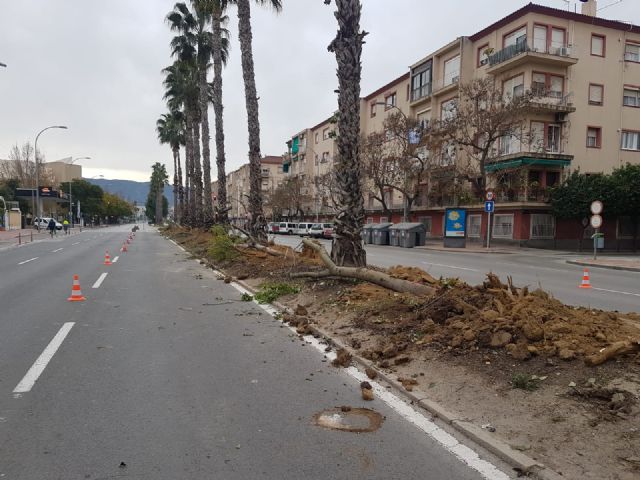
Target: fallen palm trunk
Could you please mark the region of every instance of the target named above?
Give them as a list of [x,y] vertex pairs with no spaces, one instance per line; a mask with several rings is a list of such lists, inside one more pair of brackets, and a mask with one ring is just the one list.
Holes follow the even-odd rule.
[[633,341],[622,341],[614,343],[601,351],[586,358],[584,362],[588,365],[593,366],[599,365],[620,355],[640,351],[640,340]]
[[388,274],[359,267],[341,267],[336,265],[322,245],[308,239],[302,239],[303,244],[317,252],[323,263],[327,266],[327,270],[316,272],[305,272],[292,274],[292,277],[309,277],[313,278],[336,277],[351,278],[366,281],[400,293],[410,293],[416,295],[432,295],[436,292],[433,287],[413,282],[392,277]]

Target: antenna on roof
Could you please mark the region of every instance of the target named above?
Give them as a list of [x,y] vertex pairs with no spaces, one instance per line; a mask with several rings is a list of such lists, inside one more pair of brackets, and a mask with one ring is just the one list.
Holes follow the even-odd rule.
[[610,7],[618,4],[622,2],[624,0],[616,0],[611,3],[600,8],[597,10],[600,11]]

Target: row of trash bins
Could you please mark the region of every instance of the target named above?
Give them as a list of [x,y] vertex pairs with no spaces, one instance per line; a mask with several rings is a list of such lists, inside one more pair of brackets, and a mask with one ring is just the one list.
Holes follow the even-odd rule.
[[396,224],[390,223],[380,223],[376,224],[372,223],[363,226],[361,235],[365,244],[382,245],[387,245],[408,248],[412,248],[418,246],[424,246],[426,242],[426,228],[424,224],[420,223],[400,223]]

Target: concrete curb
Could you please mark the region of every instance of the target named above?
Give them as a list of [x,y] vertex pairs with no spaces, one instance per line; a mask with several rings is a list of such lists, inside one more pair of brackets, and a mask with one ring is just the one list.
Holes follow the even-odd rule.
[[453,253],[476,254],[515,254],[521,252],[510,250],[504,249],[488,250],[490,251],[480,249],[478,250],[469,250],[465,248],[442,248],[438,247],[418,246],[420,247],[413,247],[418,250],[424,250],[441,252],[446,253]]
[[[426,398],[419,398],[413,393],[408,391],[398,382],[385,373],[379,370],[374,364],[358,355],[353,350],[336,339],[326,332],[314,325],[308,325],[312,336],[322,339],[335,348],[343,348],[351,353],[353,361],[363,370],[367,368],[373,369],[382,380],[393,388],[397,396],[407,399],[412,405],[418,405],[433,416],[451,427],[471,441],[495,455],[513,468],[517,472],[539,480],[561,480],[563,477],[546,467],[541,463],[515,450],[501,440],[493,437],[490,433],[469,422],[460,419],[441,405]],[[205,259],[200,258],[196,261],[227,277],[226,273],[210,263]],[[243,281],[233,278],[233,282],[255,295],[257,290]],[[293,313],[290,308],[275,300],[271,305],[281,312]]]
[[596,264],[591,262],[576,260],[566,260],[566,263],[575,265],[584,266],[595,268],[623,271],[640,272],[640,268],[632,267],[609,265]]

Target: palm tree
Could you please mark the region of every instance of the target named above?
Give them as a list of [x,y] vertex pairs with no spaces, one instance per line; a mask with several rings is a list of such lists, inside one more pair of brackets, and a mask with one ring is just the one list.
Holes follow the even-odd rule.
[[150,186],[150,191],[155,197],[155,221],[156,225],[160,225],[162,223],[163,215],[163,197],[164,187],[168,178],[165,165],[156,162],[152,167],[152,172]]
[[156,129],[159,140],[161,144],[168,144],[171,148],[173,156],[174,166],[173,188],[174,202],[174,218],[177,223],[180,223],[180,213],[183,200],[182,181],[182,176],[180,154],[180,147],[185,145],[184,124],[183,113],[177,110],[162,115],[156,122]]
[[[361,0],[335,0],[337,10],[335,14],[339,28],[336,37],[328,47],[329,51],[335,53],[338,66],[337,74],[339,83],[337,137],[338,157],[335,166],[337,185],[338,213],[335,218],[336,236],[332,246],[331,256],[336,265],[362,267],[366,266],[366,254],[360,234],[365,218],[361,167],[359,147],[360,143],[360,100],[361,58],[363,39],[366,33],[360,30]],[[328,5],[331,0],[324,0]]]
[[[252,32],[250,14],[250,0],[228,0],[237,5],[238,13],[238,26],[242,63],[243,77],[245,88],[245,97],[248,120],[249,146],[250,181],[249,207],[250,217],[250,232],[259,240],[266,240],[266,221],[263,215],[260,170],[261,153],[260,144],[260,131],[258,101],[256,86],[252,48]],[[278,13],[282,8],[282,0],[254,0],[258,5],[269,5]]]

